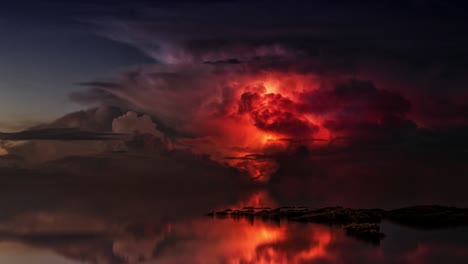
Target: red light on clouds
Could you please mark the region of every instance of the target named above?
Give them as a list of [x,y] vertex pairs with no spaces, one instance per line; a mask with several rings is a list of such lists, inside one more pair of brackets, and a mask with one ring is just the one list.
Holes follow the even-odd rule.
[[[305,92],[316,90],[321,86],[315,76],[290,73],[269,73],[253,76],[244,76],[230,82],[228,86],[234,96],[229,101],[230,107],[226,107],[231,111],[219,121],[219,125],[224,128],[223,139],[224,143],[231,143],[232,148],[227,151],[227,156],[240,157],[254,153],[267,153],[285,150],[289,143],[279,140],[284,138],[307,139],[317,136],[328,140],[329,135],[328,131],[320,126],[320,117],[302,111],[301,95]],[[276,167],[273,161],[261,160],[244,160],[240,161],[228,161],[228,163],[248,172],[251,176],[260,180],[267,180],[269,175],[275,171]]]
[[309,111],[310,107],[305,95],[321,89],[320,82],[316,76],[306,74],[273,72],[266,72],[257,74],[237,74],[229,75],[219,82],[219,96],[210,103],[206,103],[198,115],[195,129],[208,136],[204,138],[186,139],[180,141],[196,152],[210,154],[211,158],[235,167],[247,173],[253,178],[262,181],[267,181],[270,175],[276,171],[277,167],[276,162],[270,159],[247,156],[252,154],[261,155],[267,155],[285,151],[291,147],[290,139],[308,145],[321,144],[309,139],[318,138],[328,140],[331,134],[323,125],[325,117]]

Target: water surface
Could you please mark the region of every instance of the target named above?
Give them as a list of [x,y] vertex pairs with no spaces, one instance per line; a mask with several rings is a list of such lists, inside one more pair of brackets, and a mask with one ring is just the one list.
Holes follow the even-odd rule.
[[[347,236],[340,226],[288,222],[287,220],[275,221],[266,221],[259,219],[247,219],[217,218],[204,216],[203,206],[189,199],[184,202],[168,200],[159,195],[142,196],[138,199],[128,200],[112,207],[108,203],[105,210],[100,210],[83,196],[81,200],[69,200],[65,203],[75,206],[23,210],[17,211],[8,217],[3,215],[0,225],[0,263],[23,264],[69,264],[90,263],[94,264],[143,263],[365,263],[468,263],[468,228],[459,228],[432,230],[419,230],[397,225],[389,222],[382,223],[381,230],[388,236],[378,245],[372,244]],[[219,200],[219,208],[250,203],[263,203],[261,195],[255,194],[235,202]]]

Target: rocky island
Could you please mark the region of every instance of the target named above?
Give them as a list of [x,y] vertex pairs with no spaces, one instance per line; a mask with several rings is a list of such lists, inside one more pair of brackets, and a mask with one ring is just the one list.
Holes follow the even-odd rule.
[[258,208],[250,206],[239,209],[228,209],[217,211],[212,211],[206,215],[218,218],[245,218],[253,220],[257,218],[266,221],[277,221],[284,220],[296,222],[318,223],[321,224],[342,226],[348,235],[370,243],[377,244],[385,237],[384,233],[380,232],[380,223],[385,220],[415,228],[422,228],[426,229],[450,227],[468,225],[468,208],[461,208],[437,205],[428,205],[424,206],[415,206],[402,208],[393,210],[373,209],[359,209],[345,208],[340,206],[311,209],[307,207],[286,206],[272,209],[267,207]]

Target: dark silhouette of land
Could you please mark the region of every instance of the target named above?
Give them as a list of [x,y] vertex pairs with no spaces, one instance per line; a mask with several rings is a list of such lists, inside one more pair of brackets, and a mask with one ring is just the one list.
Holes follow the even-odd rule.
[[206,215],[218,218],[246,218],[251,220],[258,219],[266,221],[277,221],[284,220],[296,222],[316,223],[330,225],[341,225],[348,235],[367,242],[377,244],[385,237],[384,233],[380,232],[380,224],[384,219],[398,224],[421,229],[429,229],[444,228],[468,225],[468,208],[461,208],[437,205],[427,205],[425,206],[415,206],[402,208],[393,210],[373,209],[359,209],[345,208],[340,206],[315,209],[310,209],[306,207],[297,207],[293,206],[281,207],[273,209],[269,208],[256,208],[251,206],[240,209],[227,209],[220,211],[212,211]]

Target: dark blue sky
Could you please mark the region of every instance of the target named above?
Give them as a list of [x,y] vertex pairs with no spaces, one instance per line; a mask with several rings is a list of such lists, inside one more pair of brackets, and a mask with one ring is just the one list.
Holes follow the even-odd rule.
[[69,100],[69,94],[73,91],[84,90],[77,83],[93,80],[102,76],[107,76],[129,66],[143,64],[151,61],[148,57],[134,48],[99,36],[81,20],[82,15],[94,10],[81,5],[71,3],[67,5],[30,3],[28,7],[24,2],[20,4],[3,6],[0,12],[0,33],[2,37],[0,43],[0,103],[1,107],[0,116],[0,129],[7,130],[24,127],[36,122],[44,122],[60,116],[67,112],[81,108]]

